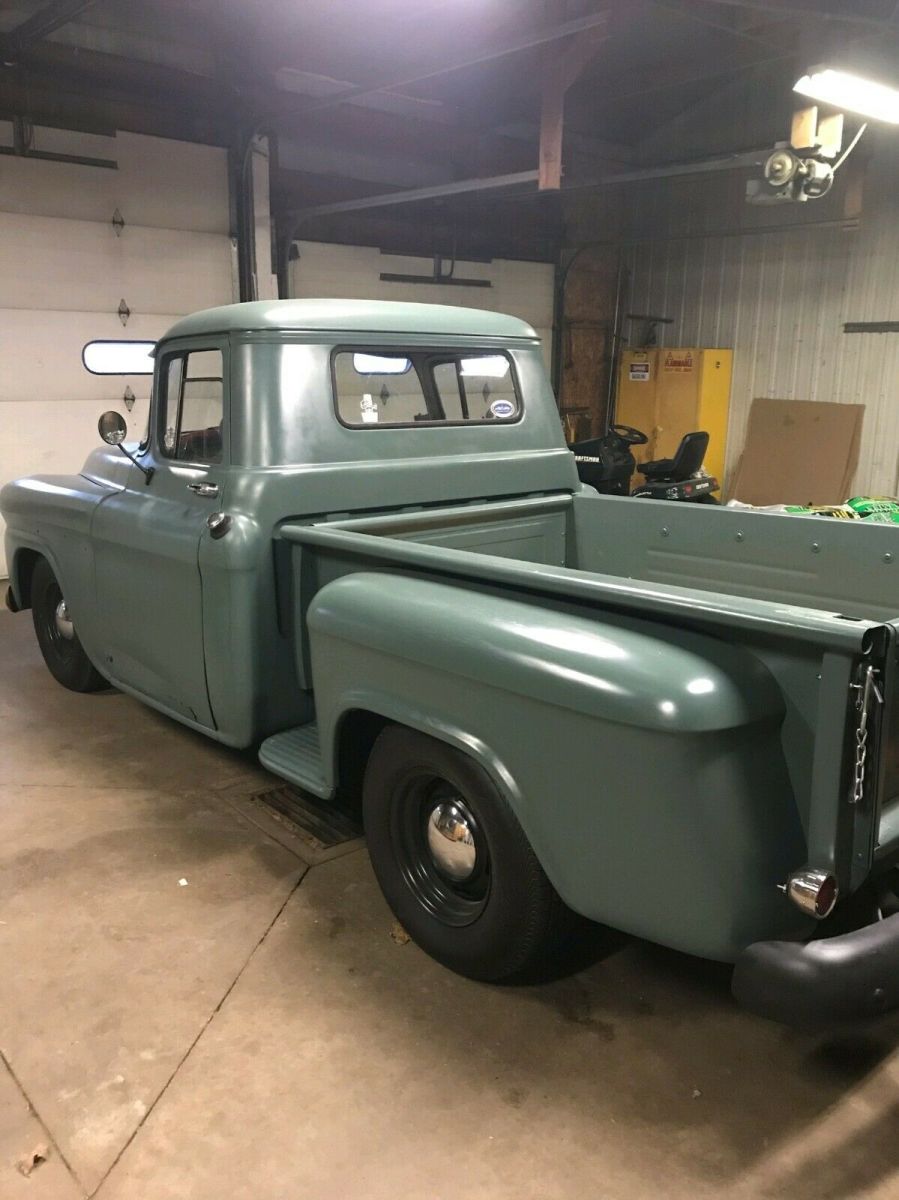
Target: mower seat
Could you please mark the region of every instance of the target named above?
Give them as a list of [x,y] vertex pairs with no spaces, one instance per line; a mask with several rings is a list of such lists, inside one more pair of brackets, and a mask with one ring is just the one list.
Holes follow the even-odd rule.
[[637,466],[637,471],[645,477],[647,481],[678,480],[687,479],[696,473],[702,465],[709,442],[708,432],[695,431],[683,436],[674,457],[649,461]]

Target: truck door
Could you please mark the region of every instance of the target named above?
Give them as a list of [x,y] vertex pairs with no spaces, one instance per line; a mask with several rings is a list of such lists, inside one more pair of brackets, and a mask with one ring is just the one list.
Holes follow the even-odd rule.
[[164,350],[157,366],[147,443],[137,455],[142,466],[153,472],[149,481],[137,465],[131,467],[124,490],[100,503],[93,522],[96,599],[105,647],[105,667],[111,677],[203,726],[215,727],[206,684],[202,619],[202,580],[198,561],[199,545],[209,515],[221,507],[227,460],[227,346],[213,339]]

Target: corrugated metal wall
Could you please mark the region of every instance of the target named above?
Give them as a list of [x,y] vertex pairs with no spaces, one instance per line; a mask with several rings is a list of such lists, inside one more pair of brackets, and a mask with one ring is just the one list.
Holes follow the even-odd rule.
[[[859,468],[853,490],[858,492],[898,494],[899,486],[899,334],[843,334],[845,321],[899,320],[899,143],[895,135],[877,134],[867,171],[862,218],[858,229],[805,223],[835,216],[831,200],[753,210],[741,199],[745,175],[731,174],[718,180],[680,180],[633,189],[630,227],[636,236],[660,239],[635,243],[627,251],[631,287],[627,311],[671,316],[675,323],[658,327],[662,345],[733,347],[735,363],[728,444],[728,472],[741,452],[750,403],[755,396],[866,404]],[[759,232],[759,222],[798,223],[785,232]],[[702,236],[705,230],[737,227],[752,231],[728,236]]]

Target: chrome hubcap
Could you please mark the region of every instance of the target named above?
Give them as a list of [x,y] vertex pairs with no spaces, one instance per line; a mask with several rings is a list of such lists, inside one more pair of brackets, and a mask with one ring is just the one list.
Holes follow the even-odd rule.
[[61,636],[67,640],[72,640],[74,636],[74,625],[69,615],[65,600],[61,599],[58,604],[55,611],[55,623],[57,631]]
[[470,878],[475,870],[477,855],[474,831],[474,820],[466,807],[459,799],[442,801],[432,809],[427,819],[427,839],[429,851],[438,870],[451,882],[462,882]]

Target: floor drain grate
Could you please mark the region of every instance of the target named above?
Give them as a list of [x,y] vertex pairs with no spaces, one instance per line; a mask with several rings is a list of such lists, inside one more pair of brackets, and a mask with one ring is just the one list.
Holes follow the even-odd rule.
[[357,820],[337,802],[325,802],[290,786],[286,785],[255,794],[251,799],[273,809],[298,827],[303,836],[325,849],[362,837],[362,829]]

